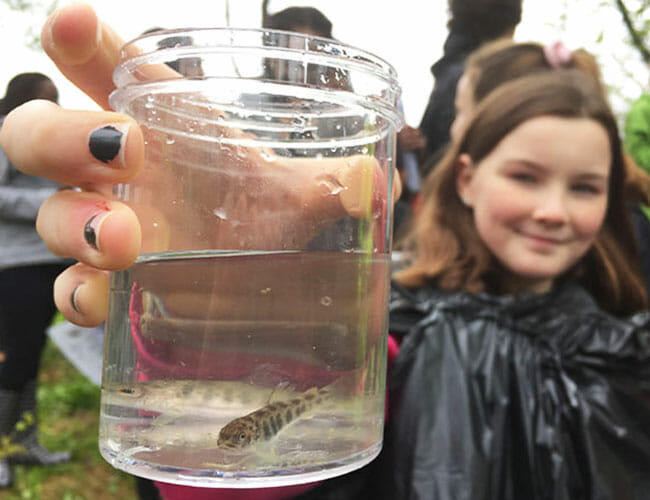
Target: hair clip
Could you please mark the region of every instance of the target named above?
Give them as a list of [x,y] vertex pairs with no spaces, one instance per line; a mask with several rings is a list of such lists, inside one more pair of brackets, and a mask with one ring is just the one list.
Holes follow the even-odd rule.
[[543,47],[543,51],[546,59],[550,66],[557,69],[560,68],[567,67],[572,60],[572,51],[565,46],[563,42],[557,41]]

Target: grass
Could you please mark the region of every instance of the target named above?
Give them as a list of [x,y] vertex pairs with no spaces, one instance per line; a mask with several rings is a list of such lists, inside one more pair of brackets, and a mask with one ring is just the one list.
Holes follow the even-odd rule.
[[40,440],[46,448],[53,450],[66,450],[72,452],[73,458],[71,462],[54,466],[14,466],[14,483],[10,488],[0,489],[0,500],[137,500],[134,478],[113,468],[99,455],[97,439],[98,433],[100,390],[74,368],[52,343],[48,341],[42,360],[37,396],[38,400]]

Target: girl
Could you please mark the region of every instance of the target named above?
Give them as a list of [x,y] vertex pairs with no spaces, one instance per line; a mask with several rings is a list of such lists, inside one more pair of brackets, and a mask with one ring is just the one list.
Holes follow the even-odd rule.
[[[459,81],[455,100],[456,116],[451,128],[452,139],[456,140],[472,114],[477,104],[491,92],[504,83],[523,76],[543,73],[560,69],[576,69],[591,77],[606,97],[607,92],[602,81],[599,67],[594,57],[584,49],[570,50],[559,41],[546,46],[532,42],[517,43],[503,40],[485,44],[468,58],[464,75]],[[626,175],[626,194],[629,204],[628,208],[634,227],[639,249],[642,272],[646,286],[646,293],[650,293],[650,225],[642,207],[647,206],[650,198],[650,176],[636,165],[634,161],[629,155],[625,155]]]
[[427,181],[424,203],[411,238],[417,253],[413,264],[396,275],[391,323],[402,325],[407,334],[392,372],[391,416],[380,476],[391,479],[380,488],[384,498],[477,499],[551,498],[555,499],[644,498],[650,477],[636,459],[647,454],[645,444],[650,436],[641,422],[650,415],[647,387],[650,333],[646,314],[625,321],[617,317],[647,308],[647,297],[639,276],[634,238],[626,214],[624,190],[625,169],[615,120],[593,79],[570,69],[517,79],[503,85],[482,101],[457,141]]

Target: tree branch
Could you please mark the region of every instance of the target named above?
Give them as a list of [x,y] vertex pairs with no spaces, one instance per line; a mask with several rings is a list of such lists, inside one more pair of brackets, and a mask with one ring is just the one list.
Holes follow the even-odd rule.
[[624,0],[616,0],[617,6],[623,17],[624,22],[632,39],[632,43],[639,51],[643,60],[650,65],[650,50],[646,47],[643,39],[640,33],[635,28],[633,24],[628,10],[623,1]]

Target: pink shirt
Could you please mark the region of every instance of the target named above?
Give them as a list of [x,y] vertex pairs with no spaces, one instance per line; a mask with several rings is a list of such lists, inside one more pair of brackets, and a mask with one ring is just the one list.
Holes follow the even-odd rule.
[[309,490],[315,486],[315,483],[270,488],[254,489],[218,489],[191,487],[172,484],[155,482],[162,496],[165,500],[281,500],[290,499]]

